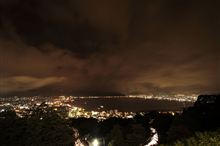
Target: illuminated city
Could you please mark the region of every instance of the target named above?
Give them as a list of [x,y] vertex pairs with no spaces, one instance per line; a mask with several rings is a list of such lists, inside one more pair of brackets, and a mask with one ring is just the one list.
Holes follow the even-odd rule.
[[[74,101],[78,99],[91,99],[106,98],[111,99],[120,98],[133,98],[149,100],[151,99],[162,100],[174,101],[183,102],[195,102],[195,101],[197,97],[194,94],[193,96],[177,95],[171,98],[167,97],[152,96],[142,95],[131,95],[127,96],[100,96],[102,97],[96,96],[87,96],[89,97],[81,96],[80,97],[70,96],[40,97],[41,96],[27,97],[16,97],[0,98],[0,112],[3,112],[8,109],[13,109],[19,117],[22,117],[26,115],[31,114],[31,109],[35,109],[34,108],[43,104],[47,105],[47,107],[51,108],[58,113],[61,113],[67,116],[64,118],[79,118],[83,117],[88,118],[95,118],[100,120],[104,120],[111,117],[126,118],[133,118],[135,114],[134,112],[121,112],[116,109],[111,109],[113,110],[106,111],[104,106],[102,105],[101,105],[95,110],[90,111],[86,110],[82,107],[78,107],[74,105]],[[161,113],[165,113],[169,112],[172,113],[177,111],[161,111]]]
[[220,0],[126,0],[0,0],[0,146],[220,146],[220,87],[220,47],[219,34]]

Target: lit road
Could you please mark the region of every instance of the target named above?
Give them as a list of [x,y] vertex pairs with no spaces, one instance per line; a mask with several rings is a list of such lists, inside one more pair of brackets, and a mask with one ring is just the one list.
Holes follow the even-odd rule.
[[152,146],[157,145],[158,141],[159,140],[157,131],[153,128],[150,128],[152,135],[150,139],[150,142],[146,145],[144,146]]

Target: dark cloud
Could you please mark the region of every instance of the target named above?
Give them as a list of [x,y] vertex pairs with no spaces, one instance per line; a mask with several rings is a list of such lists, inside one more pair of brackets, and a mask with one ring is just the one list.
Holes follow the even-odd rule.
[[34,86],[32,81],[26,89],[22,83],[22,90],[18,90],[7,82],[7,85],[1,82],[1,85],[7,86],[8,91],[16,91],[25,94],[33,91],[34,94],[39,93],[54,92],[73,94],[114,94],[119,93],[123,94],[132,93],[165,93],[169,94],[181,92],[187,93],[218,92],[220,79],[219,74],[219,58],[220,54],[219,49],[219,2],[214,0],[212,1],[170,0],[166,1],[160,0],[150,1],[142,0],[138,1],[128,0],[109,0],[105,1],[99,0],[86,0],[82,1],[78,0],[68,0],[64,1],[54,0],[1,0],[0,3],[0,68],[1,80],[12,80],[16,82],[15,78],[22,76],[38,79],[39,82],[51,77],[67,79],[56,82],[52,82],[38,86]]
[[[103,47],[103,43],[117,43],[117,30],[113,31],[104,28],[109,26],[112,27],[112,23],[115,22],[114,17],[112,21],[107,20],[113,17],[118,15],[116,11],[114,16],[106,16],[105,14],[111,15],[112,11],[110,8],[104,15],[102,11],[106,9],[104,8],[100,10],[99,5],[94,5],[94,7],[90,7],[89,1],[81,3],[80,1],[46,1],[41,1],[33,0],[31,1],[21,0],[10,4],[9,5],[7,1],[5,5],[2,5],[2,25],[4,26],[5,23],[10,24],[23,41],[30,45],[35,46],[39,46],[45,43],[51,43],[61,48],[70,50],[74,53],[79,57],[85,57],[93,53],[98,51]],[[93,2],[92,4],[98,4]],[[106,21],[102,19],[106,19],[107,23]],[[108,5],[105,6],[109,7]]]
[[16,76],[12,77],[6,77],[1,79],[0,88],[1,89],[0,92],[3,93],[8,93],[22,91],[27,91],[39,88],[41,88],[48,85],[61,82],[62,81],[66,78],[62,77],[54,77],[38,78],[27,76]]

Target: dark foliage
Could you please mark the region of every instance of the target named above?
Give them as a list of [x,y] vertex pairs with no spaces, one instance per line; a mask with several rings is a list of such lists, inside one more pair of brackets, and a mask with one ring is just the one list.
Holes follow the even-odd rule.
[[33,114],[31,116],[22,118],[18,118],[15,113],[14,111],[6,111],[0,114],[0,137],[1,145],[6,146],[33,146],[54,145],[72,145],[72,130],[71,128],[67,126],[66,122],[62,119],[53,111],[48,108],[46,109],[48,110],[38,108],[38,109],[33,110]]
[[220,118],[219,120],[220,115],[219,110],[220,112],[220,95],[200,95],[194,105],[194,106],[184,110],[182,114],[179,116],[175,117],[175,118],[170,129],[168,133],[168,140],[171,141],[180,139],[192,136],[195,132],[203,131],[216,130],[220,125]]

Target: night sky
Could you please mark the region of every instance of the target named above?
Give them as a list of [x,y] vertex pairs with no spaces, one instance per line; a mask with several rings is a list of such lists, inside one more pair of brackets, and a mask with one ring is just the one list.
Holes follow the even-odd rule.
[[190,94],[194,93],[198,94],[217,93],[220,89],[220,33],[219,29],[220,23],[220,2],[217,0],[209,0],[205,1],[201,0],[0,0],[0,95],[58,95],[62,94],[83,95],[105,95],[128,94],[174,94],[179,93]]

